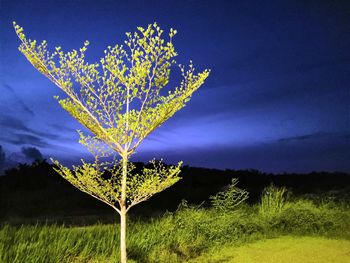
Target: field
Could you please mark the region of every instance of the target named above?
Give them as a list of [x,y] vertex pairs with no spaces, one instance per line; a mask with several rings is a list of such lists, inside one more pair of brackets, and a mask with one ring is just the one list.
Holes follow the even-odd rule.
[[[330,256],[338,262],[349,262],[350,218],[350,211],[348,203],[329,200],[317,201],[305,198],[291,199],[287,201],[275,200],[270,198],[259,204],[243,204],[230,210],[221,210],[215,207],[207,208],[189,206],[185,202],[180,205],[177,211],[146,219],[130,218],[128,226],[128,254],[131,262],[248,262],[257,262],[256,257],[261,262],[331,262],[325,260]],[[119,257],[119,247],[118,224],[95,224],[90,226],[36,225],[13,226],[9,224],[3,224],[0,231],[0,263],[17,262],[116,262]],[[311,254],[318,257],[313,261]],[[310,261],[303,261],[306,257]]]
[[[129,262],[254,262],[257,257],[260,263],[267,262],[306,262],[323,262],[318,258],[312,261],[317,254],[326,263],[329,256],[338,262],[349,261],[350,217],[349,174],[325,173],[269,175],[252,170],[246,171],[225,170],[225,171],[185,167],[183,171],[183,178],[179,183],[132,210],[128,218],[127,243]],[[72,187],[69,183],[54,173],[49,163],[43,162],[29,166],[24,166],[8,171],[5,176],[0,177],[0,263],[25,263],[117,262],[119,258],[119,229],[118,218],[109,207]],[[234,188],[226,188],[233,178],[239,178],[239,188],[249,191],[249,198],[243,202],[239,202]],[[246,195],[241,193],[243,200]],[[215,195],[221,191],[222,195]]]
[[228,246],[222,249],[205,254],[191,261],[193,263],[202,263],[209,262],[213,263],[218,262],[249,263],[259,263],[263,262],[268,263],[327,263],[331,262],[344,263],[350,262],[350,240],[341,240],[327,239],[320,237],[295,237],[285,236],[279,238],[264,240],[238,247]]

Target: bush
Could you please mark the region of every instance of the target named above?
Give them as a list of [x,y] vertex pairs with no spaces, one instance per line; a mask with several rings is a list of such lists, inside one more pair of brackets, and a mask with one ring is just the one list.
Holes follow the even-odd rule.
[[232,210],[235,208],[247,199],[249,194],[248,192],[237,187],[235,186],[239,183],[237,178],[233,178],[231,183],[225,191],[219,192],[215,195],[210,197],[212,206],[216,209],[221,211],[224,212]]
[[318,234],[325,235],[337,232],[337,236],[349,236],[350,216],[349,212],[338,210],[335,207],[331,208],[327,205],[319,206],[308,200],[299,200],[292,203],[287,203],[284,210],[277,216],[273,218],[273,226],[278,228],[282,231],[287,233],[304,234]]

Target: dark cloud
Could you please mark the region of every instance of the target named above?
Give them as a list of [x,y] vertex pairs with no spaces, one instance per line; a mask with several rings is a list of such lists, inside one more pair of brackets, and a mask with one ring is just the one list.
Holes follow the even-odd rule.
[[25,131],[29,132],[31,131],[22,121],[15,117],[11,117],[7,115],[0,115],[0,125],[2,129],[13,129],[19,131]]
[[288,137],[278,139],[277,141],[282,143],[287,142],[292,142],[303,141],[319,139],[330,139],[332,138],[345,139],[349,137],[349,134],[332,133],[322,132],[315,132],[317,133],[313,133],[304,135]]
[[14,134],[13,134],[12,138],[8,140],[11,143],[17,145],[25,145],[27,144],[39,147],[47,147],[48,145],[48,143],[46,142],[41,138],[40,137],[28,134],[20,133],[16,133]]
[[64,125],[53,124],[49,125],[56,130],[62,131],[65,132],[72,132],[76,133],[76,130],[72,128],[64,126]]
[[7,89],[7,90],[11,92],[15,100],[14,104],[15,103],[19,105],[20,105],[21,109],[25,112],[33,116],[35,116],[34,112],[25,104],[23,100],[19,97],[11,86],[7,84],[6,84],[1,85]]
[[19,131],[29,133],[28,136],[37,137],[42,137],[48,139],[56,139],[60,136],[50,133],[42,132],[34,130],[25,125],[25,123],[21,120],[13,116],[4,115],[0,115],[0,125],[2,129],[6,129],[10,130],[11,134],[11,138],[14,131]]
[[42,132],[40,132],[32,130],[31,129],[31,133],[35,134],[41,137],[43,137],[49,139],[58,139],[59,137],[58,135],[50,133]]
[[43,158],[42,154],[41,153],[37,148],[33,147],[23,147],[22,146],[21,151],[27,159],[32,160],[42,160]]
[[278,142],[286,142],[301,141],[313,139],[323,137],[327,135],[327,133],[324,133],[318,132],[316,133],[315,133],[304,135],[288,137],[283,138],[279,139],[278,138]]

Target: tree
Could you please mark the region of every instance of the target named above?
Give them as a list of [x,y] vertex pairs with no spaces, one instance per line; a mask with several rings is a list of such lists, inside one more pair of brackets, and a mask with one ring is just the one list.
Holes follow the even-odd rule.
[[23,28],[14,22],[15,31],[21,41],[19,49],[39,72],[43,74],[64,92],[68,96],[62,100],[55,96],[61,106],[85,127],[91,134],[78,131],[80,138],[79,142],[86,147],[94,156],[96,162],[88,163],[82,160],[82,166],[73,166],[72,170],[62,165],[56,160],[52,160],[56,166],[56,171],[76,187],[84,192],[109,205],[120,214],[120,236],[121,262],[126,262],[127,258],[126,249],[126,214],[130,208],[169,187],[179,180],[181,161],[175,166],[167,166],[152,160],[152,168],[144,168],[141,174],[133,174],[133,164],[129,161],[130,157],[145,138],[179,110],[186,105],[194,92],[202,85],[209,74],[209,69],[195,75],[192,61],[187,70],[182,64],[178,65],[181,71],[182,79],[179,86],[165,94],[163,89],[169,82],[170,70],[172,65],[177,64],[173,57],[177,56],[172,41],[177,30],[170,29],[169,40],[165,41],[162,37],[163,31],[156,23],[148,25],[147,28],[138,27],[135,33],[126,33],[125,47],[121,45],[109,46],[104,52],[104,56],[96,63],[87,63],[84,56],[90,42],[86,41],[81,49],[64,53],[60,47],[56,47],[54,52],[48,52],[46,40],[37,45],[35,40],[27,39],[23,32]]

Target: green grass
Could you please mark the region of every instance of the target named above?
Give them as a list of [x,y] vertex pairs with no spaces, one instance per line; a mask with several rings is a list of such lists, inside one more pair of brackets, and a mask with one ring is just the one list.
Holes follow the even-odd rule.
[[350,240],[335,240],[318,237],[297,237],[285,236],[279,238],[264,240],[238,247],[233,246],[227,246],[221,249],[207,253],[196,259],[188,262],[194,263],[198,262],[202,263],[209,262],[213,263],[218,262],[247,263],[327,263],[331,262],[344,263],[350,262]]
[[[202,255],[207,255],[208,251],[220,251],[221,248],[229,246],[228,250],[257,241],[286,235],[322,237],[344,239],[350,239],[350,210],[347,204],[337,204],[333,202],[323,202],[318,204],[304,199],[285,202],[282,210],[267,217],[260,214],[260,205],[251,206],[243,205],[234,210],[221,213],[216,209],[193,208],[184,206],[175,213],[168,213],[162,216],[145,221],[137,220],[129,220],[127,238],[128,252],[129,258],[137,262],[182,262],[196,258]],[[114,224],[106,225],[98,224],[84,227],[68,227],[56,225],[44,226],[39,225],[15,227],[10,225],[5,225],[0,228],[0,263],[43,262],[47,263],[84,262],[116,262],[119,257],[119,226]]]
[[265,217],[272,217],[277,214],[282,212],[284,208],[286,202],[286,198],[288,193],[286,188],[284,187],[277,187],[272,184],[264,189],[261,199],[261,203],[259,209],[260,214]]

